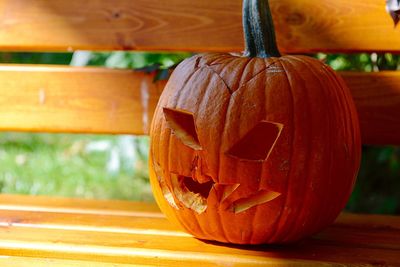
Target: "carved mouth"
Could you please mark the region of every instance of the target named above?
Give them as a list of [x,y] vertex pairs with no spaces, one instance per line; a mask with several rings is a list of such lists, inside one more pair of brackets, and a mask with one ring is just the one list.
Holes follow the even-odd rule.
[[[202,178],[205,182],[200,182],[196,181],[191,177],[171,173],[171,183],[173,190],[171,191],[165,182],[162,177],[162,170],[159,164],[155,164],[155,169],[159,183],[165,199],[173,208],[179,210],[179,207],[173,198],[175,198],[183,205],[187,208],[192,210],[199,214],[203,213],[207,208],[207,200],[211,191],[213,188],[220,193],[220,202],[229,201],[229,197],[240,187],[240,184],[234,184],[228,185],[216,184],[209,176],[203,175]],[[235,213],[241,213],[255,206],[263,204],[273,200],[281,195],[281,193],[269,190],[261,190],[244,198],[237,199],[230,203],[227,209],[228,210]]]
[[[199,214],[203,213],[207,208],[207,199],[211,190],[215,184],[212,180],[202,183],[197,182],[191,177],[173,174],[171,175],[175,196],[185,207],[193,210]],[[241,213],[251,208],[268,202],[280,196],[281,194],[277,192],[268,190],[261,190],[245,198],[242,198],[235,201],[228,206],[228,210],[229,210],[235,213]],[[223,197],[221,201],[226,200],[241,184],[235,184],[233,185],[218,185],[223,192]]]
[[214,182],[210,179],[209,181],[202,183],[197,182],[191,177],[183,176],[181,175],[171,174],[171,178],[173,186],[174,193],[177,199],[186,207],[195,211],[200,214],[206,210],[207,206],[207,199],[211,190],[214,186]]

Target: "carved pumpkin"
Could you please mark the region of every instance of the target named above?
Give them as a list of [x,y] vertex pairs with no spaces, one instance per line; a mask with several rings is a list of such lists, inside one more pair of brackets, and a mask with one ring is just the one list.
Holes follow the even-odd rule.
[[360,156],[360,132],[355,107],[347,87],[334,71],[319,61],[305,56],[281,56],[277,50],[267,1],[244,0],[244,21],[247,51],[245,56],[211,53],[197,55],[181,63],[173,73],[161,97],[153,119],[151,130],[150,167],[151,181],[155,197],[161,209],[169,218],[200,239],[204,239],[243,244],[276,243],[292,242],[316,232],[333,222],[344,206],[351,192],[359,166]]

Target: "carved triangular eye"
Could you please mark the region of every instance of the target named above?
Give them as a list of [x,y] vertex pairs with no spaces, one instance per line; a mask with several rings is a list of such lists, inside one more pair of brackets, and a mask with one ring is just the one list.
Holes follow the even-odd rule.
[[168,126],[173,132],[175,136],[179,138],[183,144],[195,150],[202,150],[198,137],[195,125],[194,118],[192,113],[186,111],[169,108],[164,107],[163,110],[165,118],[167,122]]
[[240,159],[255,161],[263,161],[267,159],[280,135],[283,128],[283,125],[279,123],[265,121],[261,121],[253,128],[241,139],[234,145],[230,148],[227,154],[233,157]]

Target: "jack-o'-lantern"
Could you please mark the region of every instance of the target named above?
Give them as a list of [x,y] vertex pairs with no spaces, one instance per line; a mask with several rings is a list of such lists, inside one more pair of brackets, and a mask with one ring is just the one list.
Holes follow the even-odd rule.
[[161,97],[154,115],[151,129],[150,168],[151,181],[155,197],[161,209],[168,217],[198,238],[203,239],[242,244],[279,243],[292,242],[316,232],[333,222],[344,206],[351,192],[359,166],[360,156],[360,135],[356,110],[349,91],[342,80],[332,69],[315,59],[303,56],[281,56],[277,48],[267,1],[244,0],[244,25],[247,49],[244,56],[213,53],[196,55],[182,62],[173,73]]

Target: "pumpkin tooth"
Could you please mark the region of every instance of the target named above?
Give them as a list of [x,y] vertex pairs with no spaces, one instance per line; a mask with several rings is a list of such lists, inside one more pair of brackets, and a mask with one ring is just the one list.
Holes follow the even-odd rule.
[[203,174],[203,163],[202,158],[198,155],[196,155],[193,160],[191,168],[191,175],[193,180],[201,184],[208,183],[206,182],[212,181],[212,178],[210,176]]
[[187,208],[191,209],[200,214],[204,212],[207,208],[207,199],[210,192],[214,184],[215,183],[211,180],[205,183],[201,183],[197,182],[191,177],[184,176],[171,173],[171,179],[173,183],[174,193],[175,197]]
[[266,203],[275,199],[281,195],[281,193],[273,191],[267,190],[260,190],[260,191],[253,195],[247,198],[242,198],[238,200],[235,201],[229,208],[229,210],[231,210],[235,213],[240,213],[245,211],[253,207]]
[[175,201],[175,200],[171,191],[163,178],[163,173],[162,169],[158,163],[157,162],[153,162],[155,173],[156,173],[159,184],[160,187],[165,199],[170,205],[171,206],[176,209],[179,210],[179,208]]
[[222,195],[220,199],[221,202],[225,201],[228,197],[232,195],[240,185],[238,182],[237,184],[227,185],[218,185],[223,188],[223,190]]

